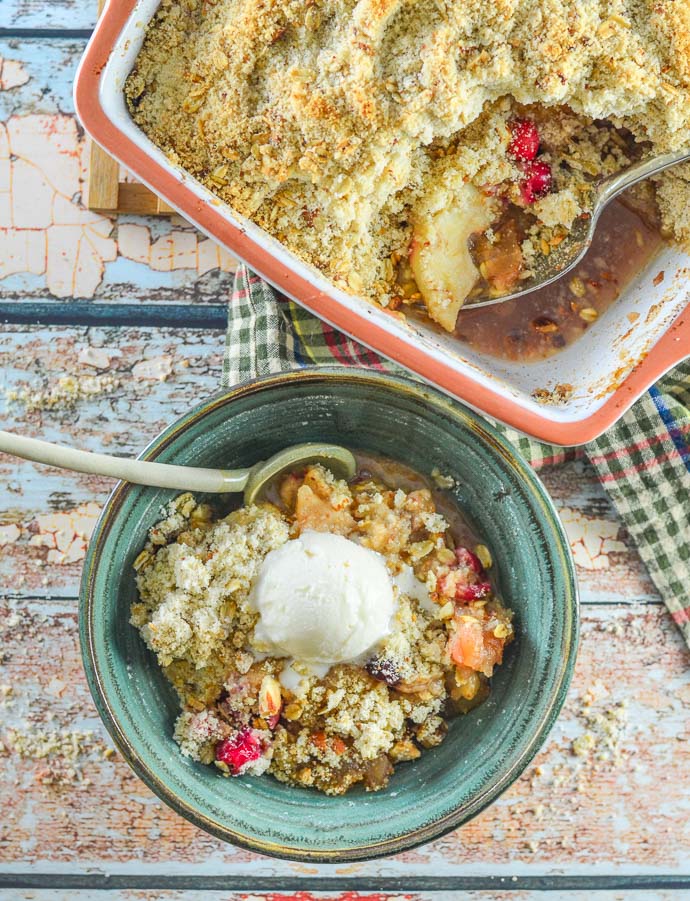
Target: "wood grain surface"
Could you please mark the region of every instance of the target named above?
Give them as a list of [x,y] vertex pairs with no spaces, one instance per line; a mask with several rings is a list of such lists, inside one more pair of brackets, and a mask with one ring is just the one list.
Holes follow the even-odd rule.
[[[276,862],[218,842],[179,818],[151,795],[116,754],[108,757],[110,744],[98,721],[81,670],[77,636],[75,599],[25,598],[8,599],[2,609],[3,681],[14,688],[4,702],[4,730],[18,729],[20,736],[88,734],[76,757],[58,752],[49,759],[25,758],[10,749],[1,773],[0,792],[8,803],[0,830],[0,853],[4,870],[86,872],[95,867],[103,873],[198,874],[340,876],[507,876],[567,870],[571,874],[682,872],[687,865],[688,833],[687,798],[680,793],[679,775],[690,767],[690,683],[687,652],[663,609],[653,604],[640,610],[624,605],[587,605],[583,611],[583,641],[574,684],[561,718],[535,763],[494,805],[461,830],[423,848],[386,861],[325,867]],[[573,742],[588,732],[597,742],[587,758],[573,754]],[[597,725],[599,716],[609,725]]]
[[[222,334],[214,330],[178,330],[142,328],[47,328],[8,326],[0,336],[0,407],[8,428],[33,436],[117,454],[135,454],[168,424],[218,387],[222,356]],[[582,572],[588,574],[581,587],[583,601],[603,603],[645,603],[657,601],[655,589],[593,472],[579,462],[545,472],[544,479],[558,505]],[[103,502],[110,486],[107,480],[58,471],[0,456],[0,473],[10,488],[11,505],[0,513],[0,524],[21,530],[21,537],[5,547],[0,562],[0,576],[33,592],[39,591],[43,577],[34,566],[42,551],[33,542],[32,530],[38,518],[77,509],[92,500]],[[63,566],[52,573],[49,590],[53,594],[76,594],[78,560],[74,565],[76,575]],[[61,400],[60,380],[84,380],[84,387],[95,392],[91,397]]]
[[[90,698],[79,660],[76,600],[81,566],[90,531],[111,485],[107,480],[65,473],[0,455],[0,802],[0,899],[61,899],[107,897],[116,901],[145,898],[290,901],[422,901],[467,898],[559,898],[679,898],[690,886],[690,658],[614,510],[589,467],[574,462],[542,475],[566,526],[576,559],[583,601],[581,652],[564,712],[535,762],[498,802],[461,830],[422,848],[384,861],[338,866],[309,866],[263,858],[218,842],[181,820],[151,794],[113,751]],[[3,326],[0,336],[0,423],[27,434],[119,454],[137,454],[155,434],[218,386],[222,354],[222,315],[235,261],[177,217],[167,220],[129,216],[117,220],[84,210],[86,144],[72,112],[71,81],[96,10],[89,0],[0,0],[0,314],[19,324]]]
[[[462,830],[424,848],[384,862],[329,868],[275,862],[223,845],[184,822],[154,798],[117,756],[103,756],[110,744],[98,721],[81,671],[76,626],[78,580],[87,534],[110,487],[108,480],[63,473],[6,457],[0,459],[0,476],[7,488],[0,511],[0,577],[6,593],[0,620],[4,655],[0,683],[13,689],[4,701],[3,726],[33,736],[63,731],[68,735],[94,731],[74,760],[59,753],[46,760],[20,756],[9,741],[0,796],[10,798],[9,812],[0,828],[0,859],[8,872],[54,871],[85,874],[96,868],[100,873],[197,876],[334,877],[360,878],[509,877],[566,872],[570,875],[686,874],[690,829],[677,823],[687,804],[687,774],[690,769],[690,658],[593,473],[579,462],[545,472],[545,479],[565,521],[577,559],[584,603],[582,645],[575,680],[563,715],[534,766],[495,805]],[[5,418],[11,428],[88,448],[131,455],[217,383],[221,362],[221,334],[215,331],[178,332],[162,329],[11,328],[0,337],[0,361],[5,380]],[[103,379],[101,392],[49,408],[60,380],[79,374]],[[573,742],[589,731],[596,747],[584,758],[573,753]]]
[[97,16],[97,0],[3,0],[0,4],[0,28],[9,31],[13,34],[21,33],[28,30],[42,32],[55,30],[65,33],[70,33],[76,30],[84,30],[87,34],[95,24]]
[[[473,888],[469,890],[439,890],[418,885],[409,889],[401,887],[393,893],[386,891],[329,891],[293,890],[289,888],[256,892],[251,890],[225,891],[219,890],[220,880],[195,880],[199,888],[155,890],[155,894],[143,887],[118,888],[114,885],[96,895],[88,890],[76,888],[78,881],[74,878],[74,887],[67,890],[43,890],[29,889],[13,893],[13,897],[28,901],[75,901],[105,896],[110,901],[148,901],[153,897],[162,901],[440,901],[469,901],[526,901],[537,898],[541,901],[558,901],[566,897],[571,901],[592,901],[592,891],[582,887],[588,880],[580,880],[576,888],[552,890],[541,886],[533,890],[527,889],[525,880],[496,878],[491,889]],[[674,901],[685,894],[681,888],[654,889],[651,882],[647,889],[630,888],[627,880],[620,879],[625,890],[595,888],[597,901]],[[114,882],[123,881],[112,876]]]
[[[207,303],[226,296],[235,260],[177,216],[163,218],[128,215],[116,219],[85,208],[89,144],[74,116],[71,83],[86,40],[51,38],[14,38],[0,34],[0,180],[0,229],[3,245],[0,257],[0,302],[88,299],[103,302],[144,302]],[[7,0],[0,0],[0,16],[5,15]]]

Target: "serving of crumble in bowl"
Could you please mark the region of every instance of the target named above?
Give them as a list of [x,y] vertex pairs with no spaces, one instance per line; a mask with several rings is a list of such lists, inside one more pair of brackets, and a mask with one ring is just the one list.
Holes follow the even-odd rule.
[[482,419],[430,388],[381,373],[321,369],[266,377],[210,399],[164,431],[143,454],[146,459],[218,467],[251,465],[288,445],[312,440],[343,444],[355,452],[358,472],[346,483],[317,465],[284,475],[259,503],[246,508],[238,498],[198,497],[121,483],[114,489],[94,533],[84,569],[80,616],[83,659],[98,711],[130,766],[166,803],[193,823],[219,837],[263,853],[302,860],[363,859],[393,853],[433,839],[472,818],[512,783],[539,749],[560,710],[572,674],[577,644],[577,589],[569,547],[552,504],[534,473]]

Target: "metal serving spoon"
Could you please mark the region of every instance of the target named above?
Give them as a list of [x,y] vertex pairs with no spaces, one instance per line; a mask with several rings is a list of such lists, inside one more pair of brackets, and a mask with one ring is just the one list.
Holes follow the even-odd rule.
[[563,276],[579,263],[591,245],[597,222],[604,208],[623,191],[642,180],[680,163],[690,159],[690,150],[684,150],[648,158],[594,184],[593,189],[594,200],[592,212],[588,217],[577,219],[564,239],[548,256],[544,255],[532,264],[532,277],[521,282],[519,290],[497,297],[479,295],[477,299],[468,300],[461,309],[467,311],[507,302],[547,286]]
[[326,467],[338,478],[350,479],[355,475],[356,463],[353,454],[341,446],[319,443],[305,443],[286,448],[263,462],[256,463],[253,467],[235,470],[224,470],[147,462],[128,458],[121,458],[64,447],[40,440],[0,431],[0,451],[32,461],[80,472],[111,477],[142,485],[180,490],[210,493],[231,493],[244,491],[244,504],[253,503],[272,481],[284,472],[300,468],[311,463],[320,463]]

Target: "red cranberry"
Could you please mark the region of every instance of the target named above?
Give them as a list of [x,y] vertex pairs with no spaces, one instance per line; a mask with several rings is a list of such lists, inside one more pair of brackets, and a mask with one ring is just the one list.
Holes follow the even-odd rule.
[[215,754],[216,760],[225,763],[233,775],[239,775],[247,764],[261,758],[263,750],[259,738],[249,729],[245,729],[222,741],[216,745]]
[[474,584],[466,585],[458,585],[456,589],[455,599],[459,601],[468,602],[475,600],[483,599],[491,593],[491,584],[487,581]]
[[483,567],[477,555],[467,548],[459,545],[455,550],[456,557],[459,565],[469,568],[478,575],[483,573]]
[[520,181],[520,190],[523,201],[530,206],[533,203],[539,198],[544,196],[550,192],[552,188],[552,174],[551,167],[545,162],[539,160],[535,160],[524,164],[523,169],[523,175]]
[[517,160],[524,162],[532,161],[536,156],[538,152],[540,141],[539,133],[536,125],[532,120],[524,119],[514,120],[510,125],[511,131],[511,140],[507,152]]

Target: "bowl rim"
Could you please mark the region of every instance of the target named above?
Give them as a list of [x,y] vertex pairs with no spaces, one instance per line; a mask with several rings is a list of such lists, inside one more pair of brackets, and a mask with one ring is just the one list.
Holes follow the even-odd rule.
[[180,434],[210,413],[239,399],[274,388],[288,387],[296,381],[314,384],[337,381],[390,389],[419,397],[473,431],[512,467],[540,505],[546,527],[550,527],[562,558],[566,594],[564,616],[563,651],[558,672],[549,691],[548,707],[534,726],[531,738],[511,767],[464,808],[455,808],[437,820],[392,838],[343,848],[312,850],[253,838],[219,823],[179,798],[139,757],[111,706],[95,644],[94,587],[103,544],[127,495],[139,486],[119,481],[111,492],[98,519],[89,544],[82,573],[79,602],[79,624],[82,659],[89,687],[99,715],[124,759],[134,772],[163,802],[194,825],[212,835],[247,850],[294,861],[332,863],[350,860],[368,860],[408,850],[445,835],[476,816],[505,791],[522,773],[543,745],[563,706],[576,662],[579,634],[579,591],[571,549],[563,526],[553,503],[541,481],[528,464],[496,430],[471,410],[451,400],[436,390],[402,377],[374,371],[334,367],[314,367],[259,377],[234,388],[217,392],[170,425],[148,444],[138,458],[152,461]]
[[220,209],[227,205],[203,199],[193,185],[171,166],[156,161],[142,140],[136,141],[126,134],[104,107],[102,92],[107,85],[107,66],[138,0],[108,0],[80,62],[74,84],[74,100],[78,118],[87,132],[104,149],[185,218],[248,264],[256,273],[311,312],[368,347],[426,379],[446,393],[521,431],[548,443],[565,446],[588,443],[610,428],[657,379],[688,356],[690,345],[690,303],[679,314],[625,379],[614,379],[615,387],[602,405],[582,417],[565,420],[534,409],[474,374],[470,367],[440,357],[401,330],[393,312],[376,311],[364,299],[357,308],[349,308],[331,292],[322,290],[308,277],[278,258],[269,247],[252,237],[240,223],[232,224]]

